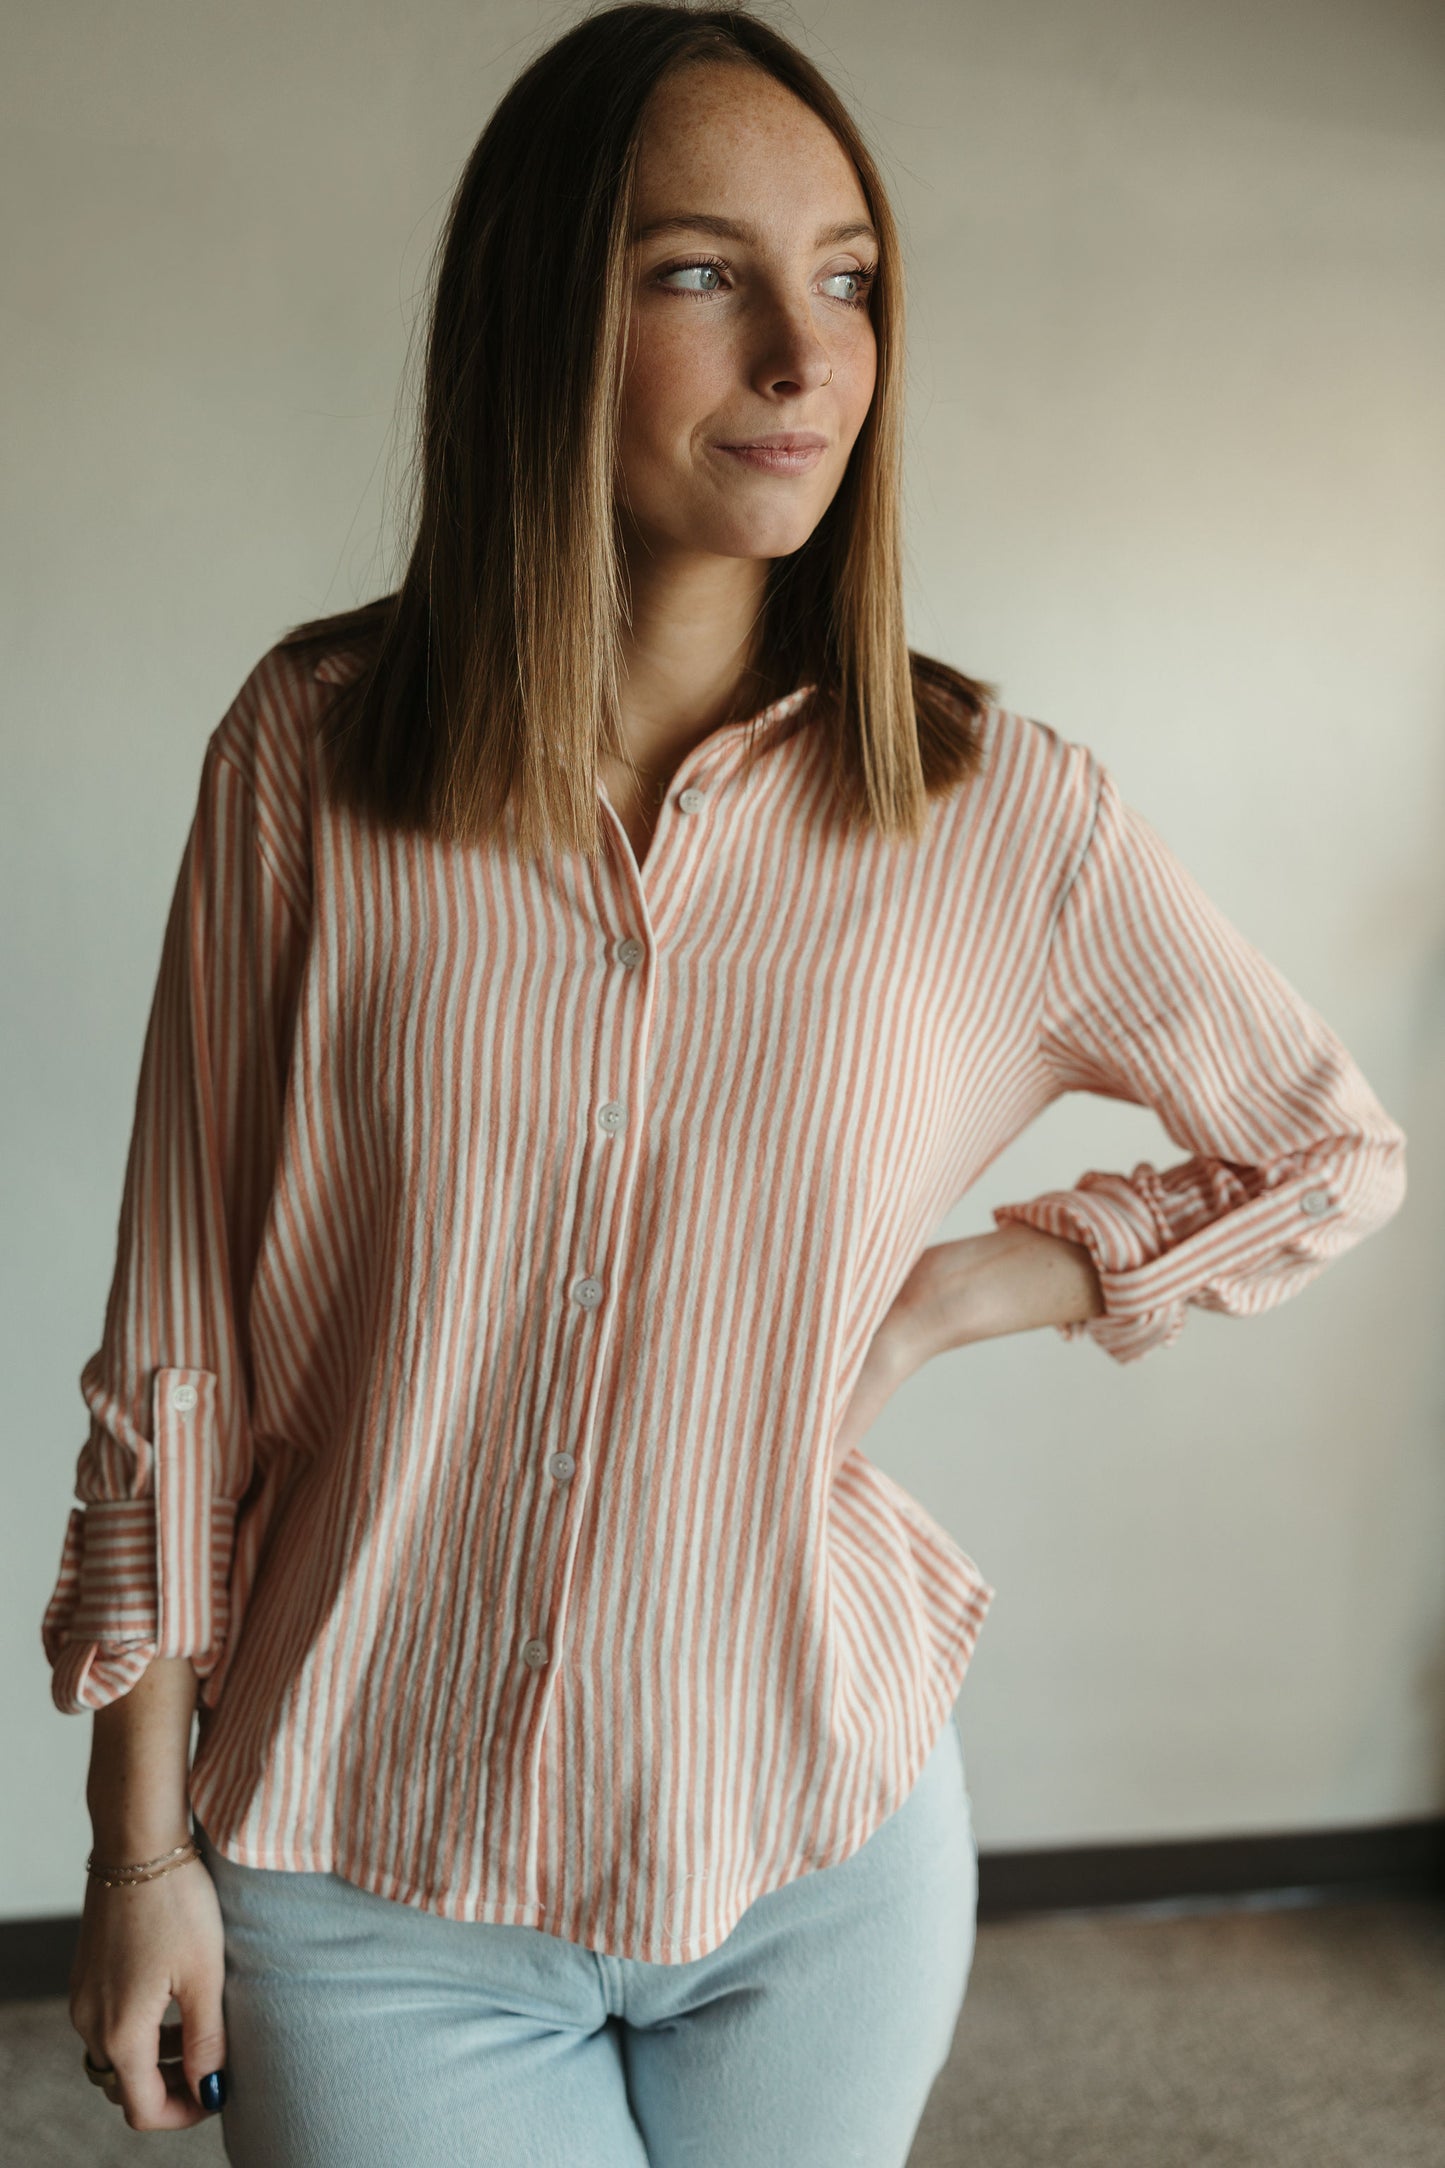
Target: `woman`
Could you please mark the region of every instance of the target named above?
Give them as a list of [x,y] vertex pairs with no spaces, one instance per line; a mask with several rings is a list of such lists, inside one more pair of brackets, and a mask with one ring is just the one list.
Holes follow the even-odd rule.
[[[59,1708],[95,1711],[92,1861],[70,2008],[90,2070],[136,2129],[179,2128],[222,2102],[229,2158],[281,2168],[348,2162],[902,2163],[959,2019],[973,1950],[976,1862],[954,1704],[993,1591],[968,1555],[856,1447],[897,1384],[944,1347],[1048,1324],[1128,1362],[1177,1338],[1190,1305],[1245,1316],[1288,1297],[1398,1207],[1405,1142],[1337,1038],[1204,896],[1088,749],[999,706],[994,689],[907,649],[901,604],[898,491],[901,299],[898,239],[876,168],[838,98],[797,49],[749,15],[641,4],[592,15],[526,69],[480,137],[443,233],[427,368],[415,544],[397,593],[294,633],[262,657],[209,741],[149,1023],[104,1342],[81,1376],[93,1420],[44,1637]],[[992,1231],[940,1246],[926,1238],[1008,1140],[1071,1088],[1151,1104],[1188,1157],[995,1208]]]

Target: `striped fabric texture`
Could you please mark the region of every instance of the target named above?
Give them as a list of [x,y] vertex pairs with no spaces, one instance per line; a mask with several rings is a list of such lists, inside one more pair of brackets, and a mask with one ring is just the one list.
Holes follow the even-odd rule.
[[603,785],[606,855],[528,863],[501,836],[482,848],[380,830],[327,801],[312,728],[355,655],[305,665],[279,646],[259,661],[207,743],[145,1038],[103,1341],[80,1375],[91,1422],[43,1637],[59,1710],[95,1710],[129,1689],[156,1655],[190,1654],[202,1684],[191,1803],[221,1852],[254,1867],[334,1871],[366,1890],[452,1918],[532,1925],[614,1955],[678,1963],[713,1951],[759,1895],[852,1854],[907,1794],[951,1713],[994,1590],[955,1539],[862,1450],[831,1451],[871,1338],[938,1225],[1008,1142],[1068,1090],[1151,1106],[1183,1156],[994,1209],[1089,1246],[1107,1311],[1062,1331],[1128,1363],[1177,1339],[1190,1305],[1244,1317],[1285,1300],[1399,1208],[1406,1142],[1333,1032],[1203,893],[1087,747],[995,704],[983,716],[985,765],[905,844],[847,828],[831,804],[825,746],[800,688],[763,715],[791,727],[743,774],[744,723],[717,728],[681,761],[641,866]]

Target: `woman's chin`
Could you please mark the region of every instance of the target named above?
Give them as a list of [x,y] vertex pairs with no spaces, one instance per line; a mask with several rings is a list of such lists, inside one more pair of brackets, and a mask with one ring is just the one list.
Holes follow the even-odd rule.
[[[675,505],[669,517],[652,519],[634,505],[623,526],[630,540],[639,539],[648,555],[655,559],[670,554],[768,561],[793,554],[810,538],[827,503],[795,501],[790,507],[749,502],[756,477],[749,475],[732,494],[738,501],[719,503],[715,495],[694,520],[679,516]],[[781,486],[764,480],[762,490]],[[796,481],[780,487],[799,488]]]
[[708,523],[706,534],[700,531],[693,546],[701,552],[724,556],[762,560],[770,560],[790,555],[802,547],[814,530],[822,511],[821,507],[809,517],[796,508],[786,517],[741,518],[723,523]]

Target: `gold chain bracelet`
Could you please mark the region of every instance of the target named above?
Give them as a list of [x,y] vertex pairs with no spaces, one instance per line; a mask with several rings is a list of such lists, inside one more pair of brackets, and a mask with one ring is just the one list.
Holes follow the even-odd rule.
[[120,1887],[154,1879],[191,1859],[200,1857],[194,1838],[190,1837],[185,1842],[147,1862],[105,1867],[94,1864],[94,1850],[86,1859],[86,1870],[108,1887]]

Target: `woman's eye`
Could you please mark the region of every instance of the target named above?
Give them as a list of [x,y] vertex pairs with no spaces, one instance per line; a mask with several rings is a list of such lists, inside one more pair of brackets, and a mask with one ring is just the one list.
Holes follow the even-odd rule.
[[[708,263],[696,263],[673,267],[659,275],[661,279],[669,279],[678,277],[685,273],[697,272],[716,277],[720,276],[719,266]],[[709,292],[716,290],[710,287],[696,288],[688,288],[673,289],[678,291]]]
[[[877,274],[875,268],[861,268],[828,275],[825,284],[851,283],[854,292],[832,295],[828,297],[859,308],[866,303],[869,288]],[[725,267],[709,259],[666,268],[657,274],[659,284],[694,275],[720,283]],[[715,294],[721,289],[719,283],[685,286],[669,286],[668,290],[703,297]]]
[[829,284],[835,279],[854,282],[855,293],[835,297],[857,304],[865,298],[874,273],[870,270],[852,270],[830,276]]

